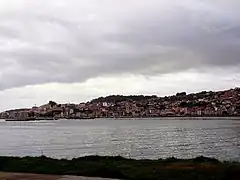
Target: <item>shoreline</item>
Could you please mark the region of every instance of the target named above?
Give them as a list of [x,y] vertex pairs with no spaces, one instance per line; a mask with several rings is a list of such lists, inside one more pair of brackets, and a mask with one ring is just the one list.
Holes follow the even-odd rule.
[[78,176],[60,175],[49,175],[43,174],[25,173],[16,173],[0,172],[0,180],[118,180],[116,179],[109,179],[94,177],[86,177]]
[[105,117],[97,118],[99,117],[93,118],[60,118],[56,119],[52,118],[53,119],[48,118],[32,119],[26,119],[28,120],[20,119],[21,120],[15,119],[0,119],[1,120],[3,120],[7,122],[20,122],[39,121],[49,121],[68,120],[145,120],[149,119],[156,120],[156,119],[161,120],[240,120],[240,116],[161,116],[159,117]]
[[60,159],[54,159],[43,156],[39,157],[12,157],[0,156],[0,172],[7,172],[30,173],[40,174],[63,175],[70,175],[92,177],[96,177],[132,180],[155,180],[164,179],[168,180],[177,179],[181,180],[190,179],[208,180],[213,179],[225,180],[229,179],[236,180],[240,178],[240,162],[228,162],[226,161],[222,162],[216,159],[201,156],[191,159],[180,159],[172,158],[153,160],[143,159],[139,160],[133,159],[129,159],[118,156],[113,157],[109,156],[89,156],[77,158],[73,158],[72,160]]

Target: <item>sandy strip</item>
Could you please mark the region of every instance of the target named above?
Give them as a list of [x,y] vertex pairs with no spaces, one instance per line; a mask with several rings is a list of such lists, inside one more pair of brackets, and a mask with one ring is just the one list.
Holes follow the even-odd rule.
[[16,173],[8,173],[0,172],[0,180],[113,180],[113,179],[95,178],[86,177],[74,176],[68,176],[52,175],[48,175],[34,174]]

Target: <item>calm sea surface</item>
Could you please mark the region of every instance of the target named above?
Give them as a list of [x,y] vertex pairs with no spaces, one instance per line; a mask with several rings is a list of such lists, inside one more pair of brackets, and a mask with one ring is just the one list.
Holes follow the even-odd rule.
[[122,120],[99,119],[93,120],[66,120],[50,121],[28,122],[10,122],[0,121],[0,156],[10,155],[19,156],[38,156],[43,154],[47,156],[58,158],[70,158],[89,155],[119,155],[132,158],[146,158],[151,159],[171,157],[185,158],[194,157],[202,155],[211,157],[215,157],[222,160],[231,160],[240,161],[240,119],[231,120],[231,119],[208,118],[204,120],[179,120],[179,118],[171,119],[156,119],[130,120],[126,119]]

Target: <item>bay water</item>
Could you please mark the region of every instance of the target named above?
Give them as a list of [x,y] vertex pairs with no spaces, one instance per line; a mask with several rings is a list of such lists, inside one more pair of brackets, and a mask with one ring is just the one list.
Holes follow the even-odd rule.
[[204,156],[217,158],[221,160],[225,160],[240,161],[240,118],[148,118],[145,119],[105,119],[83,120],[66,120],[22,122],[7,122],[3,120],[0,121],[0,156],[38,156],[43,155],[55,158],[69,158],[80,157],[90,155],[98,155],[115,156],[119,155],[125,157],[139,159],[154,159],[171,157],[182,158],[190,158],[203,155]]

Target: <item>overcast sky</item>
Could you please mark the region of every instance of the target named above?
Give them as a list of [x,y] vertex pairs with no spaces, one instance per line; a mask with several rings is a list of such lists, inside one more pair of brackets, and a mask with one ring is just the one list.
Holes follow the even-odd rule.
[[161,96],[170,95],[180,91],[193,92],[204,90],[219,90],[228,89],[240,86],[240,0],[234,0],[101,0],[0,0],[0,110],[23,107],[30,107],[35,104],[40,105],[52,100],[62,103],[69,102],[79,103],[100,96],[104,96],[112,94],[155,94]]

